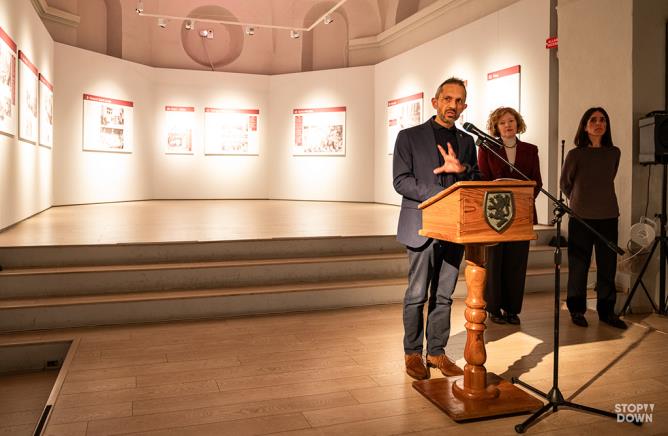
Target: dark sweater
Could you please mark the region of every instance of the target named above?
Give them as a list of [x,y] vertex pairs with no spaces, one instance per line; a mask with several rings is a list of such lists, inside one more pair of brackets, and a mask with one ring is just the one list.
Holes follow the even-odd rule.
[[569,199],[569,204],[573,211],[582,218],[591,219],[604,219],[615,218],[619,216],[619,210],[614,185],[614,180],[618,169],[620,158],[620,151],[616,146],[610,147],[576,147],[568,152],[562,170],[560,183],[562,191]]

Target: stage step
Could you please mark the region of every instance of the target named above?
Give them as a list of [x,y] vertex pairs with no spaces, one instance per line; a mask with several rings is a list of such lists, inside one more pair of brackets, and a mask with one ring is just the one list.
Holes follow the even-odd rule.
[[0,298],[24,298],[69,295],[90,295],[106,293],[160,291],[178,289],[191,289],[236,286],[257,286],[277,284],[345,280],[361,280],[382,277],[398,278],[407,275],[406,255],[404,251],[392,253],[364,254],[294,258],[256,259],[156,264],[59,267],[8,269],[0,272]]
[[[406,252],[393,235],[374,237],[340,237],[156,244],[134,244],[87,246],[0,248],[0,261],[5,268],[0,273],[0,331],[13,331],[232,316],[247,314],[282,312],[401,302],[406,286],[408,265]],[[527,292],[550,291],[553,287],[552,248],[532,242],[527,275]],[[465,297],[466,289],[462,273],[454,297]],[[550,229],[538,229],[540,243],[549,240],[545,235]],[[562,288],[566,286],[567,268],[562,267]]]
[[198,262],[230,260],[325,256],[395,252],[404,252],[403,246],[397,242],[394,235],[380,236],[287,238],[276,238],[260,240],[200,241],[185,241],[165,243],[146,243],[90,245],[5,247],[0,247],[0,265],[5,269],[44,267],[105,266],[113,265]]
[[[401,302],[406,286],[406,277],[390,279],[377,279],[246,287],[157,291],[28,298],[10,298],[0,299],[0,328],[2,332],[87,326],[235,316],[241,315],[313,310]],[[527,292],[553,291],[554,271],[548,268],[530,270],[527,275]],[[466,286],[462,273],[458,281],[454,297],[463,299],[466,295]],[[567,277],[567,269],[562,269],[561,283],[564,290]]]
[[301,238],[237,241],[52,247],[21,247],[0,249],[0,261],[5,268],[0,273],[0,331],[12,331],[217,317],[400,302],[406,286],[407,262],[405,248],[390,235],[374,237],[351,237]]
[[[77,266],[18,268],[11,268],[0,271],[0,298],[26,298],[71,295],[88,295],[104,293],[159,291],[175,289],[192,289],[223,286],[255,286],[296,282],[307,282],[341,280],[351,280],[381,277],[405,277],[407,273],[406,253],[402,250],[397,252],[297,258],[231,260],[221,261],[144,264]],[[533,275],[545,275],[542,271],[551,264],[553,256],[551,247],[532,246],[530,250],[529,281]],[[539,284],[528,288],[545,288]]]
[[188,290],[52,297],[25,299],[0,299],[0,331],[6,332],[24,330],[30,330],[113,324],[119,324],[222,317],[345,307],[392,303],[400,301],[406,288],[406,278],[347,281],[253,287]]

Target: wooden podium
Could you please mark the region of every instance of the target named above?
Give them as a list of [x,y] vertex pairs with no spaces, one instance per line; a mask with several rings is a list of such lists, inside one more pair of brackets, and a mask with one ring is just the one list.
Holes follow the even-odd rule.
[[539,409],[543,403],[495,374],[488,374],[484,366],[486,359],[484,336],[486,314],[484,296],[486,277],[486,246],[500,242],[529,240],[536,239],[533,227],[534,182],[516,181],[496,181],[492,182],[458,182],[421,204],[423,227],[419,235],[465,245],[467,297],[465,313],[467,336],[464,354],[466,362],[463,376],[413,382],[413,387],[456,421],[527,412]]

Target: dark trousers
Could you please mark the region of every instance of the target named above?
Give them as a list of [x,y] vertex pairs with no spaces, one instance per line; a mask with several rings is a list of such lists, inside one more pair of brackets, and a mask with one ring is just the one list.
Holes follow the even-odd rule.
[[[603,319],[613,314],[616,297],[615,281],[617,258],[617,254],[606,245],[595,235],[575,219],[569,219],[568,250],[569,273],[568,280],[567,306],[571,313],[586,313],[586,305],[587,276],[591,261],[592,250],[595,246],[597,269],[597,309],[599,318]],[[616,244],[618,239],[618,218],[611,219],[585,219],[587,223],[605,237]]]
[[510,314],[519,314],[521,311],[524,293],[528,257],[530,241],[519,241],[517,242],[506,242],[488,247],[487,273],[486,278],[485,296],[487,311],[498,314],[501,309]]
[[427,352],[431,355],[442,355],[450,334],[450,318],[452,297],[458,276],[458,269],[463,257],[464,249],[462,245],[435,240],[431,241],[419,249],[408,248],[409,269],[408,280],[408,287],[405,294],[403,311],[404,337],[404,350],[406,354],[421,353],[423,349],[424,319],[423,313],[425,303],[428,303],[426,328]]

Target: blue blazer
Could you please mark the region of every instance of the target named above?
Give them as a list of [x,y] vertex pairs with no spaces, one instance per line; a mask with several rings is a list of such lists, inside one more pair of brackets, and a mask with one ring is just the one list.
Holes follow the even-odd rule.
[[[430,119],[425,123],[400,131],[396,139],[393,158],[393,183],[395,191],[402,195],[402,199],[397,234],[397,240],[408,247],[417,248],[427,243],[430,239],[419,235],[418,231],[422,228],[422,211],[417,208],[419,204],[453,184],[463,180],[479,180],[476,148],[472,137],[457,128],[458,151],[457,156],[461,163],[467,167],[466,171],[460,174],[445,173],[445,182],[441,185],[441,177],[432,171],[439,166],[439,153]],[[440,144],[443,148],[447,150],[447,144]]]

